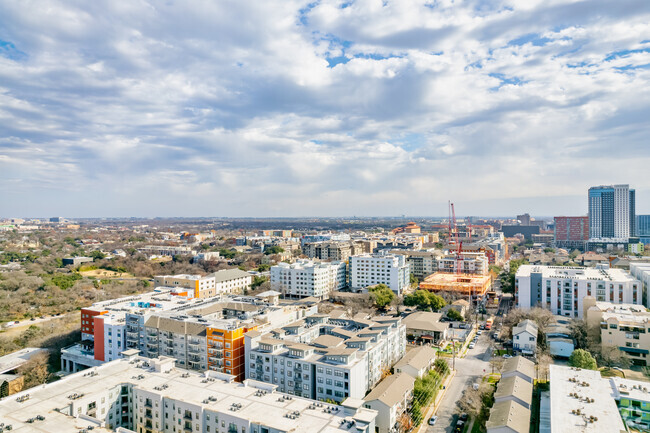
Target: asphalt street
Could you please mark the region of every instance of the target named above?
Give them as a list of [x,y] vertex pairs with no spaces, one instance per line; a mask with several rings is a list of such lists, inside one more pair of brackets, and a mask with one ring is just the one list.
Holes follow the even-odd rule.
[[461,397],[464,389],[481,380],[482,376],[490,372],[490,366],[489,362],[491,355],[488,340],[488,333],[484,332],[479,338],[478,342],[474,349],[469,350],[465,358],[456,358],[456,366],[457,372],[443,398],[437,413],[438,419],[435,426],[427,426],[426,433],[449,433],[453,432],[453,427],[454,415],[458,413],[457,402]]

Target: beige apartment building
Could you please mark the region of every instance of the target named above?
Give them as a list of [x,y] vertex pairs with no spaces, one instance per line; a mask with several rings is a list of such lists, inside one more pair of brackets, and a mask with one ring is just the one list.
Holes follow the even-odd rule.
[[590,297],[584,300],[585,314],[589,328],[593,330],[600,330],[601,343],[603,347],[616,347],[624,353],[634,365],[650,366],[650,313],[643,306],[631,304],[614,304],[607,302],[597,302],[594,298]]

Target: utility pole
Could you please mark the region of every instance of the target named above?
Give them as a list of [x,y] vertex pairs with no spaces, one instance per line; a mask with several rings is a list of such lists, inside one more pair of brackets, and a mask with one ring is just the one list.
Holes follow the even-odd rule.
[[456,353],[455,350],[455,342],[456,341],[452,340],[452,370],[455,370],[455,357]]

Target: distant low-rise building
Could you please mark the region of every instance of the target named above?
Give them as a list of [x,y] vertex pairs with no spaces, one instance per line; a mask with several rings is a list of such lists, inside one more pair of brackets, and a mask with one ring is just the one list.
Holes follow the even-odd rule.
[[91,257],[70,257],[68,258],[62,258],[62,262],[63,266],[66,266],[71,265],[76,267],[84,263],[92,263],[94,259]]

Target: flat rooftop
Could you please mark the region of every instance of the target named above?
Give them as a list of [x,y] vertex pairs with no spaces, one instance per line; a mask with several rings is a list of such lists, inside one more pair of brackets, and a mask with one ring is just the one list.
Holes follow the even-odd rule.
[[580,369],[552,364],[550,368],[551,433],[573,432],[578,433],[617,433],[626,432],[625,428],[617,407],[609,380],[602,378],[599,371]]
[[527,277],[534,273],[541,273],[543,278],[557,278],[610,281],[619,282],[635,281],[636,279],[630,274],[622,269],[614,268],[598,268],[555,266],[533,265],[521,265],[517,271],[516,277]]
[[[348,427],[342,420],[372,420],[377,412],[360,407],[355,415],[345,415],[342,407],[276,392],[274,385],[248,380],[243,383],[233,382],[234,376],[210,372],[200,373],[173,368],[167,373],[157,372],[151,367],[156,360],[136,356],[135,363],[127,359],[119,359],[94,368],[70,375],[56,382],[19,393],[0,401],[0,419],[6,424],[11,424],[14,431],[21,433],[75,432],[94,423],[58,412],[71,406],[81,407],[108,395],[110,391],[125,384],[131,384],[134,390],[144,390],[172,400],[196,404],[209,411],[227,414],[282,431],[329,433],[347,431],[356,432],[356,426]],[[25,421],[38,415],[44,416],[45,420],[29,423]],[[72,400],[69,396],[76,393],[83,393],[83,398]],[[234,413],[230,410],[234,403],[242,407]],[[284,415],[297,412],[301,415],[289,418]],[[30,396],[24,401],[19,401],[25,394]],[[96,428],[92,431],[110,431]],[[328,413],[325,408],[335,409]],[[114,398],[119,398],[119,391]]]

